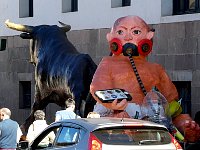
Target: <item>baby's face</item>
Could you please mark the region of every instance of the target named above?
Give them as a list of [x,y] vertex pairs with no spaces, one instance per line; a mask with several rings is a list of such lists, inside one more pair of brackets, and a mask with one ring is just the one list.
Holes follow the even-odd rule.
[[109,34],[110,34],[110,39],[107,40],[110,40],[114,38],[118,38],[121,42],[123,46],[125,44],[128,43],[132,43],[136,45],[138,45],[138,41],[139,43],[142,39],[146,39],[147,37],[148,31],[148,27],[146,23],[140,18],[136,16],[128,16],[117,20],[112,30]]

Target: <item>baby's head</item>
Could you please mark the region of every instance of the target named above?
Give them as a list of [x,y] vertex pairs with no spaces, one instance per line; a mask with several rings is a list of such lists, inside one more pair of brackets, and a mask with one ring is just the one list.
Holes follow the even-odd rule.
[[[145,21],[141,18],[137,16],[124,16],[126,17],[122,17],[116,20],[111,30],[112,31],[107,34],[107,39],[111,46],[109,47],[111,47],[111,51],[116,55],[120,54],[124,52],[124,47],[127,47],[128,44],[133,50],[135,55],[133,56],[145,55],[145,56],[149,54],[151,50],[152,46],[152,39],[154,35],[154,30],[150,29],[150,28]],[[113,47],[113,42],[115,42],[118,44],[115,48],[115,45],[114,47],[115,50],[112,49]],[[143,45],[147,43],[147,45],[143,46]],[[145,49],[149,47],[149,49]],[[117,51],[116,53],[114,52]]]

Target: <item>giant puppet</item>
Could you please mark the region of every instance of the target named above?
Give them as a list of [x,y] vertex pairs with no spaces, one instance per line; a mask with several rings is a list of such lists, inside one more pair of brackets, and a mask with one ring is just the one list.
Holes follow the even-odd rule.
[[[166,73],[164,69],[161,65],[154,63],[148,62],[146,59],[147,55],[151,52],[152,44],[152,39],[154,35],[154,30],[147,25],[144,20],[137,16],[126,16],[116,20],[113,27],[112,26],[111,32],[107,34],[107,39],[109,43],[112,54],[112,56],[108,56],[103,58],[98,67],[93,77],[92,82],[90,86],[90,90],[97,103],[94,108],[94,111],[98,112],[102,116],[127,117],[131,117],[135,116],[136,109],[138,109],[142,104],[146,93],[150,91],[152,87],[156,87],[165,97],[169,103],[175,105],[177,109],[172,110],[172,120],[176,127],[183,133],[185,133],[185,139],[188,141],[193,142],[198,140],[200,136],[200,129],[198,125],[194,122],[188,114],[180,114],[181,108],[177,101],[178,99],[178,94],[176,88]],[[132,101],[128,103],[126,99],[124,99],[120,102],[117,102],[117,99],[110,103],[102,103],[94,93],[98,90],[112,89],[117,88],[123,89],[130,93],[132,97]]]
[[35,67],[35,95],[34,102],[32,106],[32,110],[30,115],[21,127],[25,133],[30,125],[34,120],[34,112],[39,109],[43,109],[50,103],[54,103],[64,108],[65,106],[65,101],[69,98],[75,99],[75,109],[76,113],[83,116],[93,109],[93,106],[88,103],[86,104],[87,110],[81,112],[81,108],[82,104],[87,97],[89,92],[89,88],[92,78],[97,66],[96,65],[88,54],[80,54],[68,39],[66,33],[72,28],[68,25],[59,22],[64,26],[60,27],[56,25],[47,25],[31,26],[12,23],[8,20],[4,23],[6,23],[7,27],[17,31],[21,31],[20,37],[24,39],[30,39],[30,61]]

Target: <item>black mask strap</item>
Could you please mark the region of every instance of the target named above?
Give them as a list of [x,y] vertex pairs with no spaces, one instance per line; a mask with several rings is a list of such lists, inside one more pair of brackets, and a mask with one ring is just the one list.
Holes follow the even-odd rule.
[[141,79],[138,72],[135,64],[133,59],[131,55],[130,54],[129,59],[130,61],[134,72],[136,76],[136,77],[141,89],[145,96],[146,96],[147,92]]

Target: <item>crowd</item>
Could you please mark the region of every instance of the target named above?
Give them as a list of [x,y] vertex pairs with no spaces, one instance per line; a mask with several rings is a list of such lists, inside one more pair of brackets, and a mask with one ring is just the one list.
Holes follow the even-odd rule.
[[[0,149],[3,150],[13,150],[17,148],[17,145],[23,135],[18,123],[15,121],[11,119],[11,110],[7,108],[1,108],[0,111]],[[48,126],[47,122],[45,119],[45,112],[42,110],[36,110],[34,114],[35,121],[29,126],[28,131],[26,137],[22,139],[25,140],[31,143],[35,138],[40,133]],[[66,109],[64,110],[57,111],[55,115],[55,121],[60,121],[66,119],[73,119],[82,118],[74,113],[75,105],[75,101],[72,99],[68,99],[65,104],[66,104]],[[50,144],[53,143],[54,137],[55,139],[55,134],[52,132],[42,140],[39,145],[41,146],[45,146]],[[88,114],[88,118],[95,118],[100,117],[97,113],[93,112],[92,112]]]

